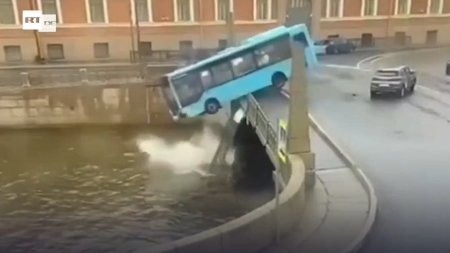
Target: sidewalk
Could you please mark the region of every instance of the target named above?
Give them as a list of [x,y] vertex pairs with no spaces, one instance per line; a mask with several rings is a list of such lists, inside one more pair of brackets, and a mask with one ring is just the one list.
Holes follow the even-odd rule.
[[315,130],[311,129],[310,132],[312,148],[316,155],[317,180],[313,189],[306,189],[306,206],[299,225],[295,232],[281,240],[278,244],[260,252],[265,253],[339,253],[356,252],[369,232],[373,222],[376,207],[376,203],[371,202],[371,197],[352,169],[345,165],[345,163],[319,135]]

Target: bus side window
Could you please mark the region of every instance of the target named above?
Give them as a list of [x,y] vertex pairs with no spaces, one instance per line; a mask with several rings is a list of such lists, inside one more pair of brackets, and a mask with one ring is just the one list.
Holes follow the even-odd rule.
[[233,71],[236,77],[239,77],[244,75],[256,69],[255,63],[254,61],[253,54],[251,53],[247,53],[239,57],[235,58],[231,60]]
[[[291,57],[290,47],[289,40],[288,38],[282,38],[284,39],[279,39],[275,41],[270,44],[256,50],[255,49],[255,53],[259,68],[260,67],[262,67],[266,65],[276,63],[287,59]],[[263,56],[267,58],[266,59],[262,58],[261,53],[259,52],[263,52],[268,56]]]
[[214,81],[214,86],[217,86],[230,81],[233,79],[233,74],[230,68],[230,66],[228,62],[223,62],[211,67],[211,69]]
[[211,73],[209,70],[202,70],[204,71],[200,71],[200,77],[202,84],[206,90],[207,89],[213,87],[214,85]]
[[269,54],[266,50],[268,49],[266,48],[262,49],[256,49],[255,51],[255,55],[257,62],[258,67],[262,67],[269,64],[271,59]]

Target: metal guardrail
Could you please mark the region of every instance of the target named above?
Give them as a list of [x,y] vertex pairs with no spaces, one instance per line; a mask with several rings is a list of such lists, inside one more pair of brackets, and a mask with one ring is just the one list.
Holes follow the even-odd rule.
[[255,128],[256,132],[264,146],[268,147],[268,153],[270,158],[275,165],[279,163],[277,153],[277,145],[278,147],[277,138],[277,132],[276,128],[272,124],[256,100],[252,95],[248,95],[247,98],[247,109],[246,107],[247,122],[251,123]]

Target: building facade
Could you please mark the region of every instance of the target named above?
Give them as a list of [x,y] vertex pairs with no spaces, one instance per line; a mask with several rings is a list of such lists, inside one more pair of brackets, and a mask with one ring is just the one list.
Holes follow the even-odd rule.
[[[148,55],[165,50],[174,51],[195,48],[216,48],[225,46],[228,32],[226,20],[228,10],[233,11],[235,21],[234,32],[237,41],[257,33],[277,26],[283,13],[280,9],[283,3],[291,8],[311,8],[312,33],[316,39],[337,36],[360,40],[367,44],[386,37],[402,37],[412,43],[450,43],[450,0],[288,0],[287,4],[279,0],[0,0],[0,64],[19,64],[35,62],[38,56],[54,62],[101,61],[126,61],[130,59],[131,52],[139,47],[143,54]],[[22,30],[22,10],[40,9],[45,14],[56,14],[58,23],[56,33],[38,33]],[[136,18],[139,22],[139,34],[134,26]]]
[[383,42],[393,43],[402,45],[411,44],[427,44],[431,45],[436,44],[450,44],[450,0],[321,0],[320,17],[320,38],[339,36],[349,38],[356,39],[364,45],[383,44]]

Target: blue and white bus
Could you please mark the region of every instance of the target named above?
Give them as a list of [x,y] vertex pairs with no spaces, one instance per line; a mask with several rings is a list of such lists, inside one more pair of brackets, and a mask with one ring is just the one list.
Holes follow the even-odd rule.
[[162,77],[163,93],[172,115],[175,120],[186,117],[194,117],[205,113],[214,114],[218,112],[223,105],[233,100],[269,86],[273,86],[281,89],[291,75],[291,53],[290,40],[302,43],[305,48],[305,65],[310,66],[317,64],[317,60],[312,41],[305,25],[300,24],[289,27],[281,26],[249,38],[245,40],[235,47],[228,48],[206,59],[192,65],[178,69]]

